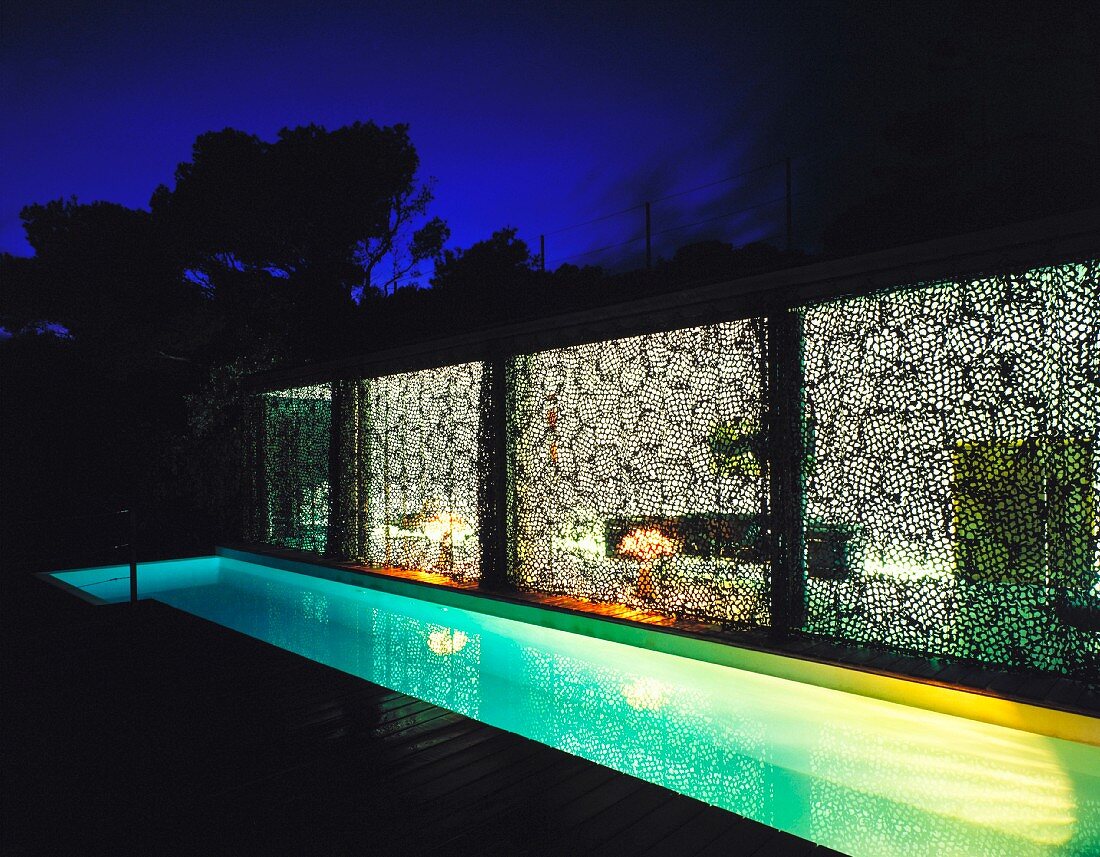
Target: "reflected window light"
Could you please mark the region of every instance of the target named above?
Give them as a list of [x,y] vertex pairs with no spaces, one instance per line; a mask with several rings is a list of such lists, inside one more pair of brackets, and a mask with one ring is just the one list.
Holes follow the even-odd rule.
[[462,650],[468,642],[468,637],[466,633],[460,630],[446,629],[435,629],[429,633],[427,644],[430,651],[434,654],[444,656],[454,654]]
[[666,694],[664,686],[656,680],[648,677],[640,677],[622,688],[622,695],[629,706],[640,711],[657,711],[664,707]]

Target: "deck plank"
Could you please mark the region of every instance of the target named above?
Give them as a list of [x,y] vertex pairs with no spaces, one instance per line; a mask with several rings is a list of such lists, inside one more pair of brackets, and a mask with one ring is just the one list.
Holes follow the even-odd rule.
[[33,647],[24,641],[3,647],[6,703],[18,716],[5,718],[3,777],[11,822],[3,826],[5,852],[17,854],[63,853],[77,830],[90,851],[125,853],[164,851],[211,854],[270,853],[505,854],[578,853],[578,841],[603,853],[623,853],[622,843],[645,845],[681,832],[686,840],[708,842],[741,819],[734,815],[397,692],[367,682],[155,602],[66,610],[68,624],[45,618]]
[[656,791],[650,791],[637,795],[633,803],[636,816],[622,812],[616,812],[616,825],[600,817],[590,820],[590,824],[602,822],[603,837],[595,840],[600,853],[610,857],[617,855],[635,855],[679,830],[691,824],[693,820],[707,811],[707,807],[699,802],[679,795],[670,799],[658,786]]
[[647,855],[694,855],[720,837],[727,831],[737,826],[742,819],[731,814],[716,814],[706,810],[693,817],[680,827],[671,832],[665,837],[653,843],[640,853]]
[[[32,646],[23,638],[4,648],[6,708],[19,713],[5,736],[5,794],[17,795],[8,812],[17,819],[3,840],[19,844],[11,853],[58,853],[75,826],[102,850],[142,852],[170,835],[191,853],[331,852],[524,854],[771,853],[824,855],[832,852],[745,819],[299,657],[154,602],[66,611],[69,625],[46,616]],[[1100,704],[1093,689],[1067,679],[1006,675],[964,664],[930,663],[862,648],[852,658],[868,668],[884,664],[938,681],[952,681],[1006,695],[1030,695],[1081,708]],[[791,653],[828,659],[844,656],[843,646],[797,641]],[[622,609],[617,616],[645,622],[645,613]],[[54,807],[66,806],[65,824],[56,824]],[[556,605],[571,610],[572,598]]]

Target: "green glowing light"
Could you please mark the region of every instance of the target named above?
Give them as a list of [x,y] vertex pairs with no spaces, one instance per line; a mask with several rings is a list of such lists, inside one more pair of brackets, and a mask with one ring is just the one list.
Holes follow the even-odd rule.
[[[618,634],[647,635],[649,650],[459,608],[459,600],[488,602],[451,589],[449,606],[367,589],[355,574],[340,582],[221,557],[149,565],[148,590],[171,605],[358,676],[859,857],[942,857],[946,855],[1049,855],[1088,857],[1100,853],[1100,748],[651,650],[656,632],[592,620]],[[100,588],[102,569],[62,573],[74,584]],[[980,695],[931,689],[967,700],[976,713],[998,702]],[[126,599],[126,581],[116,581],[115,598]],[[929,689],[904,683],[912,696]],[[424,589],[398,580],[405,593]],[[526,605],[529,614],[548,614]]]
[[[798,308],[801,321],[805,554],[791,582],[804,632],[932,656],[977,660],[993,666],[1095,677],[1100,663],[1100,282],[1100,262],[1091,262],[903,287]],[[768,477],[768,361],[775,354],[766,319],[746,319],[514,356],[507,364],[507,531],[484,536],[506,541],[509,580],[523,589],[638,607],[742,630],[772,623],[773,508]],[[261,396],[263,453],[257,537],[285,546],[386,566],[429,570],[464,581],[479,579],[482,545],[478,486],[487,484],[485,366],[469,364],[278,391]],[[625,534],[655,528],[679,546],[649,559],[622,549]]]

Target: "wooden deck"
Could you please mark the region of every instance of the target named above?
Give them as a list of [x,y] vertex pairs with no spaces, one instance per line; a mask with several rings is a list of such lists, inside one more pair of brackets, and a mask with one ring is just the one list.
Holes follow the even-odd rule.
[[779,831],[337,671],[155,602],[94,607],[34,579],[7,579],[3,596],[3,795],[0,847],[4,854],[374,854],[655,854],[822,855],[835,853]]

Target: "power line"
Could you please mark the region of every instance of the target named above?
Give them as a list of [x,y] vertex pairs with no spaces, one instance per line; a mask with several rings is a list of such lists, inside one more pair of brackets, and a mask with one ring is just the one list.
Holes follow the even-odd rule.
[[600,222],[643,208],[645,204],[638,204],[622,210],[586,221],[567,226],[543,234],[548,236],[562,233],[574,229]]
[[705,184],[679,191],[651,200],[654,203],[663,201],[685,195],[744,177],[768,169],[775,167],[783,163],[783,160],[778,160],[742,172],[738,174],[710,182]]
[[755,205],[745,207],[719,215],[690,223],[682,224],[651,233],[655,236],[666,234],[675,231],[701,225],[730,217],[739,214],[751,211],[786,200],[786,196],[780,196]]
[[[759,209],[785,201],[786,195],[770,199],[760,203],[744,207],[718,215],[692,222],[669,227],[650,233],[653,237],[714,222],[740,214]],[[559,264],[569,260],[597,254],[609,250],[643,241],[644,235],[596,248],[552,259],[548,264]],[[792,197],[801,196],[810,190],[806,189],[792,195]],[[777,237],[783,233],[778,233],[766,237],[766,239]]]
[[644,240],[645,236],[639,236],[623,241],[597,248],[568,255],[553,260],[548,264],[558,264],[569,260],[583,257],[599,253]]
[[[706,189],[782,165],[786,159],[777,159],[723,178],[661,196],[650,200],[651,203],[661,202]],[[806,164],[834,156],[824,148],[830,143],[843,142],[850,140],[850,134],[842,133],[830,133],[827,139],[820,145],[790,155],[792,162],[804,168]],[[559,234],[574,229],[593,224],[644,208],[643,202],[615,212],[559,228],[543,234],[547,236]],[[845,132],[850,130],[846,124],[836,120],[827,120],[803,127],[802,132],[811,131]],[[881,152],[897,156],[896,147],[880,142],[872,142],[868,148],[876,154]],[[1011,144],[1004,140],[993,144],[991,148],[1004,148]]]
[[[650,200],[651,204],[675,198],[736,180],[777,166],[783,163],[782,159],[753,167],[733,175],[675,192]],[[643,202],[624,209],[611,213],[556,229],[542,234],[546,236],[556,235],[570,230],[593,224],[645,208]]]

